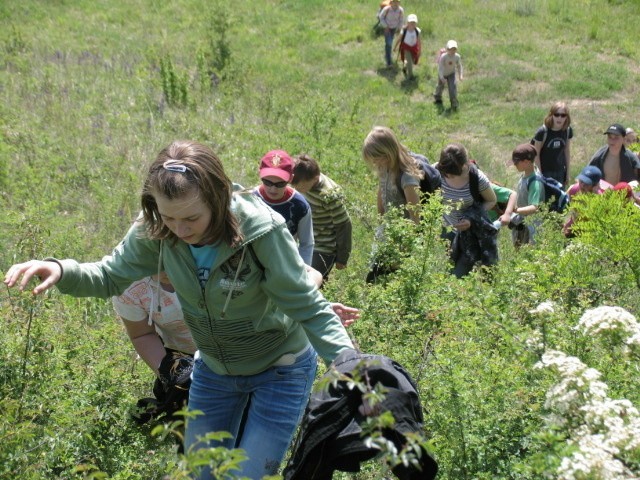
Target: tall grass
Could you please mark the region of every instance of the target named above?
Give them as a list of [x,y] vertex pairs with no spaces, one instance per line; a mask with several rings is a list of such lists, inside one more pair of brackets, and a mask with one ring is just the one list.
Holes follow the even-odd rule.
[[[635,43],[639,2],[542,0],[403,2],[406,13],[417,13],[423,32],[423,53],[415,85],[404,82],[400,70],[383,70],[383,40],[370,35],[378,5],[370,1],[275,0],[230,2],[129,0],[0,2],[0,161],[0,272],[16,261],[52,255],[90,261],[107,254],[122,237],[139,210],[139,193],[146,166],[160,149],[175,138],[190,138],[214,146],[234,180],[247,186],[256,183],[259,158],[273,147],[313,154],[325,172],[344,187],[354,226],[354,253],[347,269],[334,272],[327,288],[328,298],[363,307],[365,316],[353,329],[363,348],[392,356],[406,364],[418,379],[430,413],[428,427],[446,478],[517,478],[535,478],[543,468],[529,455],[546,451],[539,432],[544,388],[552,382],[529,369],[539,358],[523,342],[528,333],[542,331],[550,343],[599,362],[568,330],[585,308],[608,301],[638,313],[636,282],[606,257],[603,265],[595,245],[563,254],[564,241],[552,227],[539,247],[515,253],[504,233],[501,238],[501,264],[492,283],[475,276],[459,283],[447,275],[444,249],[438,242],[420,244],[423,234],[407,230],[408,248],[417,248],[423,263],[407,263],[404,275],[372,289],[362,285],[377,219],[374,176],[361,159],[362,140],[373,125],[390,125],[408,147],[435,160],[444,144],[461,141],[492,178],[511,186],[518,176],[508,161],[514,145],[531,139],[554,100],[568,101],[573,119],[572,173],[576,175],[603,141],[602,131],[613,121],[638,128],[640,55]],[[175,457],[170,443],[157,443],[127,421],[128,409],[137,397],[148,395],[149,375],[143,364],[128,357],[131,349],[105,302],[64,298],[54,291],[39,301],[4,289],[0,294],[0,317],[4,334],[0,343],[0,397],[6,413],[0,425],[0,478],[71,478],[78,464],[107,472],[114,478],[159,478]],[[435,77],[434,53],[450,38],[458,40],[466,74],[460,86],[460,110],[439,112],[431,103]],[[549,297],[563,304],[555,322],[543,323],[527,312]],[[623,367],[611,373],[613,387],[623,396],[634,390],[619,379]],[[585,258],[591,262],[587,275],[581,267]],[[360,478],[376,478],[374,467]]]

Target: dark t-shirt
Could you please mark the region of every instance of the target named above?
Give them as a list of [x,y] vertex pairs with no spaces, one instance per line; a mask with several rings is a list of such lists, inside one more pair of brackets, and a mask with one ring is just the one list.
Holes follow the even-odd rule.
[[566,165],[565,148],[569,139],[573,139],[573,131],[571,127],[566,130],[552,130],[541,126],[537,131],[534,137],[535,140],[542,142],[546,131],[546,137],[540,151],[541,173],[545,176],[552,176],[564,184],[566,176]]

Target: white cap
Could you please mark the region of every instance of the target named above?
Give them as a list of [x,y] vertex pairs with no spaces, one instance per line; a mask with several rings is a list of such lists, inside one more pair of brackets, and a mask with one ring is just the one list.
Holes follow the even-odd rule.
[[446,49],[448,50],[454,48],[458,49],[458,45],[456,41],[454,40],[449,40],[446,45]]
[[413,22],[418,23],[418,20],[417,15],[413,14],[409,14],[407,18],[407,22]]

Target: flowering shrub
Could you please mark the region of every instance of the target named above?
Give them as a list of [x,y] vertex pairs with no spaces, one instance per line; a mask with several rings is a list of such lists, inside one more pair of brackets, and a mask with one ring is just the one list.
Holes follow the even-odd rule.
[[[587,366],[578,358],[556,350],[547,350],[535,367],[551,369],[560,377],[560,381],[548,389],[544,406],[550,413],[544,418],[548,427],[560,429],[566,433],[566,442],[575,449],[571,454],[562,458],[556,472],[558,478],[570,480],[587,479],[636,479],[640,474],[640,412],[628,399],[611,399],[608,394],[609,386],[602,381],[600,372]],[[619,307],[599,307],[585,312],[575,328],[586,335],[609,335],[613,332],[622,336],[632,334],[626,341],[627,346],[638,338],[638,323],[633,315]]]
[[640,325],[634,316],[624,309],[620,307],[603,306],[593,309],[587,310],[583,315],[575,328],[581,331],[586,335],[597,335],[601,334],[610,338],[623,347],[625,353],[633,352],[640,353]]

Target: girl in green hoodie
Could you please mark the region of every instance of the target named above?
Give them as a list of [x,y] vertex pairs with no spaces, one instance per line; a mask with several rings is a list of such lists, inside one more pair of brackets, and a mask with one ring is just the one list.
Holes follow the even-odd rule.
[[[177,141],[162,150],[150,167],[142,193],[143,222],[136,223],[111,254],[98,262],[80,264],[74,260],[33,260],[12,266],[6,273],[4,284],[24,289],[33,276],[41,280],[32,291],[36,295],[55,285],[63,293],[106,298],[120,294],[134,281],[162,271],[166,272],[175,289],[197,348],[188,408],[204,412],[186,423],[185,450],[221,445],[233,448],[234,438],[215,442],[203,438],[209,432],[226,431],[236,436],[245,405],[249,404],[246,422],[238,447],[245,450],[249,459],[242,463],[238,475],[253,478],[276,474],[306,405],[316,370],[316,352],[329,364],[341,351],[354,348],[341,322],[307,274],[294,241],[281,217],[248,191],[231,183],[219,160],[210,148],[197,142]],[[209,471],[203,470],[198,478],[212,478]]]

